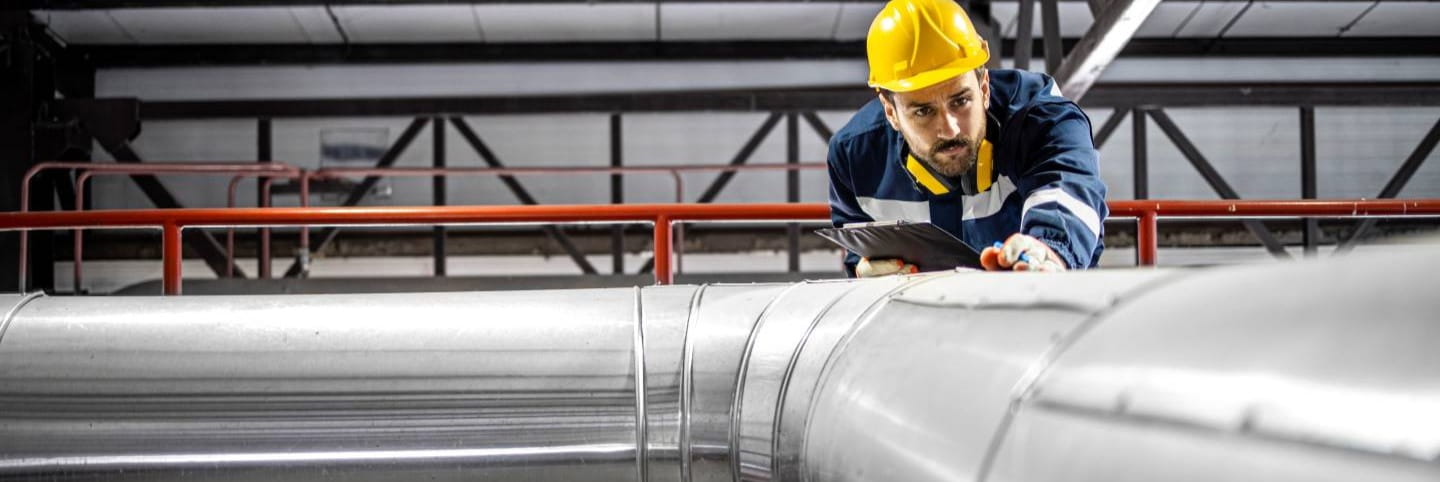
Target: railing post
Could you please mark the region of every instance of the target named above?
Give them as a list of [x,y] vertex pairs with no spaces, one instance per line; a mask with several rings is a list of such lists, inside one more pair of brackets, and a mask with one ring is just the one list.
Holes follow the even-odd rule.
[[669,216],[664,214],[658,214],[654,221],[654,274],[657,284],[666,285],[671,284],[673,280],[673,274],[671,268],[671,220]]
[[181,227],[173,221],[163,224],[162,240],[163,287],[165,295],[181,295],[181,279],[182,273],[181,266],[182,260]]
[[1156,266],[1158,237],[1157,214],[1153,209],[1146,209],[1137,219],[1137,230],[1136,245],[1138,262],[1139,266]]

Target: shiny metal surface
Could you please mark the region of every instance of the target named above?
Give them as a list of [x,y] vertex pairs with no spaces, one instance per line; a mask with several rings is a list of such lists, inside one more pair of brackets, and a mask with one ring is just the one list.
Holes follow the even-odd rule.
[[975,272],[930,278],[902,288],[880,309],[853,328],[853,332],[836,348],[813,401],[803,442],[805,480],[833,481],[894,480],[917,481],[975,480],[980,474],[982,460],[1021,382],[1052,348],[1086,320],[1129,291],[1163,276],[1165,272],[1091,272],[1075,273],[1063,278]]
[[805,283],[429,294],[91,298],[0,295],[0,400],[0,479],[249,480],[786,481],[1257,480],[1440,480],[1440,354],[1431,347],[1440,336],[1440,301],[1427,283],[1440,268],[1440,253],[1376,257],[1202,270],[1127,270],[1039,274],[959,272]]
[[346,479],[535,480],[577,479],[634,480],[636,434],[632,350],[634,298],[630,289],[569,292],[566,305],[541,292],[292,297],[98,298],[41,298],[27,304],[8,329],[0,349],[0,475],[83,478],[103,473],[106,478]]
[[[1038,480],[1057,476],[1056,467],[1067,467],[1089,480],[1201,480],[1254,480],[1259,473],[1272,480],[1440,480],[1440,350],[1440,299],[1432,292],[1440,257],[1432,250],[1426,254],[1380,255],[1265,267],[1241,267],[1196,273],[1159,288],[1118,308],[1062,354],[1029,393],[997,458],[994,480]],[[1112,463],[1121,457],[1135,461],[1119,471]]]
[[682,422],[683,426],[682,455],[685,461],[681,479],[687,482],[732,481],[735,475],[732,457],[733,423],[733,407],[741,362],[752,331],[762,312],[779,296],[792,289],[791,285],[712,285],[702,288],[691,315],[689,332],[687,336],[684,368],[688,382],[682,390]]

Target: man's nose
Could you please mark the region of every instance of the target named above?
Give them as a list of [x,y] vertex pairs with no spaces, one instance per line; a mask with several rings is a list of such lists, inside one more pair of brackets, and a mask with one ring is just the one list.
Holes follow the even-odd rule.
[[941,138],[948,139],[959,137],[961,133],[961,118],[957,113],[951,112],[945,112],[942,117],[940,132],[937,133]]

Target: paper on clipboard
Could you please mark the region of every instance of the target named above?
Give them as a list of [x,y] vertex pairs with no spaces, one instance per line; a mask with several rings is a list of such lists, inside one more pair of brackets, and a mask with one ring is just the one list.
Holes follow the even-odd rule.
[[869,259],[902,259],[917,266],[920,271],[940,271],[963,267],[980,268],[979,252],[956,237],[929,222],[913,222],[900,220],[869,223],[850,224],[840,228],[817,229],[816,233],[852,252]]

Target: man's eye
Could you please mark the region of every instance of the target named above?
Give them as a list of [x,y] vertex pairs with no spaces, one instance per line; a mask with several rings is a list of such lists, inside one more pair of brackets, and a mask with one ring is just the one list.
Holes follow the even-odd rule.
[[932,109],[927,107],[925,108],[920,108],[913,111],[913,115],[917,117],[924,117],[928,116],[932,113]]
[[961,97],[963,98],[958,98],[952,101],[954,105],[961,107],[970,105],[971,99],[967,97]]

